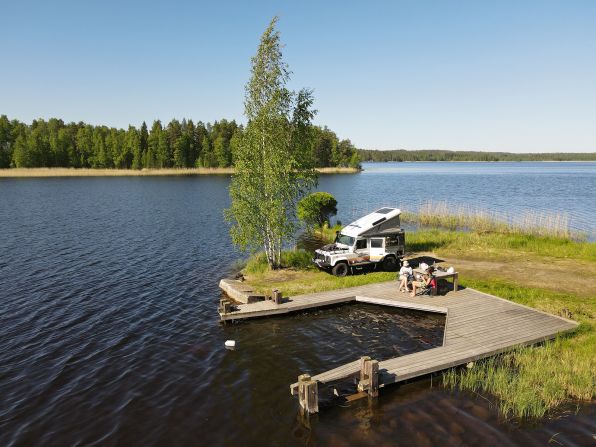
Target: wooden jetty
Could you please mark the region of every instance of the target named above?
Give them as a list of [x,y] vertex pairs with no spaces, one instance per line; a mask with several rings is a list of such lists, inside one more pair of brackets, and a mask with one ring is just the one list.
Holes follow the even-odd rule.
[[359,390],[376,397],[378,389],[391,384],[471,362],[509,350],[515,347],[530,345],[553,338],[559,333],[576,328],[579,323],[468,288],[456,292],[452,291],[442,296],[414,296],[399,292],[397,283],[393,281],[324,292],[302,295],[275,301],[268,300],[249,304],[240,304],[234,309],[230,306],[220,310],[221,320],[236,320],[282,314],[352,301],[446,314],[443,346],[403,356],[387,359],[358,358],[348,364],[314,375],[303,374],[299,376],[299,381],[290,385],[290,393],[299,397],[301,407],[310,413],[318,411],[317,387],[319,383],[327,383],[359,375]]

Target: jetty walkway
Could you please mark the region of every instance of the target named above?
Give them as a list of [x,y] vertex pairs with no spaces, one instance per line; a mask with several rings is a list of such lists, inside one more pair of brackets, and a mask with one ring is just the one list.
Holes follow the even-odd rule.
[[299,376],[299,381],[290,385],[290,393],[299,396],[301,407],[310,413],[318,411],[318,396],[317,385],[351,377],[360,377],[359,390],[376,397],[378,389],[391,384],[471,362],[503,352],[519,346],[526,346],[553,338],[559,333],[576,328],[579,323],[468,288],[440,296],[412,296],[398,291],[398,286],[394,281],[290,297],[277,304],[271,300],[238,305],[224,313],[220,308],[221,320],[236,320],[282,314],[313,308],[355,301],[446,314],[443,345],[420,352],[389,359],[358,358],[347,364],[312,376],[307,374]]

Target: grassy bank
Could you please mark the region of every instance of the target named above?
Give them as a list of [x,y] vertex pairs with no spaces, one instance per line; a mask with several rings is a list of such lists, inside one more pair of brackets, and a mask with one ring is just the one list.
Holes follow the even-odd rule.
[[561,336],[540,346],[523,348],[478,362],[471,368],[454,368],[443,374],[444,385],[473,392],[480,391],[496,398],[495,403],[505,417],[541,418],[565,402],[590,401],[596,397],[594,377],[596,368],[596,298],[538,288],[531,288],[496,278],[489,280],[468,278],[463,281],[464,285],[551,313],[569,316],[581,324],[574,334]]
[[[45,177],[110,177],[133,176],[184,176],[207,175],[229,175],[234,173],[234,168],[206,168],[152,169],[132,170],[134,169],[101,169],[79,168],[14,168],[10,169],[0,169],[0,177],[10,178]],[[355,173],[359,172],[357,168],[331,167],[327,168],[318,168],[318,172],[322,174],[332,174]]]
[[365,274],[351,275],[341,278],[336,277],[326,272],[321,271],[311,263],[312,253],[302,250],[286,251],[282,255],[282,264],[284,268],[280,270],[269,270],[265,256],[261,253],[250,258],[243,270],[246,279],[257,293],[268,294],[274,289],[278,289],[288,296],[324,291],[391,280],[395,278],[395,273],[389,272],[373,272]]
[[[477,363],[472,369],[453,369],[444,374],[445,386],[481,392],[493,397],[504,415],[516,417],[542,417],[565,401],[588,401],[595,398],[594,372],[596,368],[596,250],[596,244],[551,236],[540,236],[518,232],[461,232],[433,229],[407,233],[408,257],[431,255],[442,260],[448,265],[454,265],[460,273],[460,284],[472,288],[542,310],[552,314],[567,316],[581,323],[575,335],[563,337],[539,347],[524,348]],[[263,293],[270,293],[273,288],[278,288],[288,295],[321,291],[391,280],[395,279],[395,272],[373,272],[338,278],[310,266],[311,253],[299,250],[284,254],[284,270],[269,271],[263,256],[252,257],[244,269],[248,282]],[[328,240],[334,236],[335,228],[320,230],[319,234]]]

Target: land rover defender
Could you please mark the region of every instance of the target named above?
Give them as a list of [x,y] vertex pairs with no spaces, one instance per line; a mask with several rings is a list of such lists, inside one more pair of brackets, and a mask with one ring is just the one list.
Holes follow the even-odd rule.
[[329,270],[336,276],[346,276],[349,272],[367,267],[380,268],[390,271],[396,271],[405,252],[405,235],[404,230],[400,228],[400,209],[384,207],[351,223],[338,232],[334,243],[326,245],[316,250],[313,261],[319,268]]

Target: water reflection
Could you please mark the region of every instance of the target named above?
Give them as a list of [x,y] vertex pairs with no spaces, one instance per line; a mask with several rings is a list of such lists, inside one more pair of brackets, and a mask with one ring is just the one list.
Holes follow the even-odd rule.
[[300,445],[321,445],[348,446],[352,445],[375,446],[415,445],[420,446],[468,446],[487,445],[510,446],[542,446],[557,441],[566,446],[584,446],[593,444],[596,422],[594,406],[582,406],[578,412],[561,414],[555,418],[541,421],[533,426],[525,426],[502,418],[495,407],[482,396],[445,390],[438,384],[432,385],[428,378],[404,385],[391,386],[381,390],[379,399],[363,399],[355,402],[348,407],[331,409],[319,415],[311,424],[309,440],[317,440],[314,444],[304,443]]

